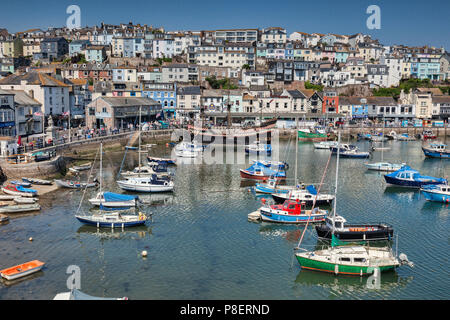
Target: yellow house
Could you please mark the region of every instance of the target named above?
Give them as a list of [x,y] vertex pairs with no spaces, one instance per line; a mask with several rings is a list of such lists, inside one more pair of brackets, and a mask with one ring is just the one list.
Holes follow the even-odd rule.
[[41,51],[40,46],[40,44],[36,42],[32,43],[24,44],[23,49],[23,54],[25,57],[32,56],[34,55],[32,54],[38,53]]
[[406,79],[410,78],[411,74],[411,62],[402,61],[401,72],[402,75],[402,79]]
[[3,56],[6,57],[13,57],[15,58],[23,55],[23,43],[22,39],[18,38],[17,38],[13,40],[7,40],[3,42]]

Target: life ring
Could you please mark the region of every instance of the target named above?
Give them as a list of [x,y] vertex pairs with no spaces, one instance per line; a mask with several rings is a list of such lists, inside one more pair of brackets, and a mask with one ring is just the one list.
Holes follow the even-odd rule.
[[168,184],[167,180],[166,182],[165,180],[164,185],[167,186]]

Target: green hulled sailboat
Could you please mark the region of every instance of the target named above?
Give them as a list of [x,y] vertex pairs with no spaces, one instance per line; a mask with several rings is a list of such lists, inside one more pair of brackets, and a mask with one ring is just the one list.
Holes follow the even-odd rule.
[[[397,258],[393,253],[391,247],[371,247],[363,245],[343,245],[335,236],[335,227],[333,218],[332,238],[331,247],[322,250],[308,251],[297,247],[295,255],[301,267],[306,269],[337,274],[362,276],[374,274],[375,270],[382,272],[393,270],[399,266],[406,263],[413,267],[413,264],[408,261],[406,254],[402,254]],[[339,149],[338,147],[336,173],[336,180],[335,193],[337,190],[339,159]],[[335,197],[333,212],[335,216],[336,209],[337,197]],[[340,132],[339,139],[338,145],[340,145]]]

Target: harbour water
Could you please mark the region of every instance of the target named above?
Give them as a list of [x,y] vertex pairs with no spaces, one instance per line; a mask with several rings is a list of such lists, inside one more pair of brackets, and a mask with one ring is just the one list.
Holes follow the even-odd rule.
[[[182,164],[170,169],[175,172],[175,193],[143,195],[143,199],[150,203],[144,210],[153,214],[152,221],[143,227],[120,230],[100,229],[81,225],[74,216],[84,192],[60,189],[41,198],[41,213],[11,216],[9,224],[0,226],[0,267],[4,268],[35,259],[46,262],[45,268],[37,274],[17,282],[8,283],[3,280],[0,284],[0,299],[52,299],[57,293],[67,291],[67,266],[78,265],[81,271],[81,290],[90,295],[112,297],[126,296],[130,299],[388,299],[449,299],[450,273],[448,266],[450,253],[450,231],[449,205],[427,202],[419,191],[387,186],[381,173],[367,171],[363,164],[367,160],[341,159],[337,211],[352,223],[385,222],[394,226],[394,234],[398,237],[398,252],[407,254],[409,260],[414,262],[414,268],[404,266],[391,273],[382,274],[379,287],[367,286],[367,278],[338,276],[302,270],[292,254],[305,227],[249,222],[246,216],[261,206],[261,198],[247,191],[250,182],[242,182],[238,169],[247,168],[248,164],[209,165],[195,164]],[[445,178],[450,172],[450,161],[425,159],[420,147],[422,142],[402,142],[390,141],[384,144],[392,149],[383,153],[384,160],[399,163],[405,162],[423,174]],[[319,183],[329,157],[328,150],[314,150],[313,143],[299,143],[298,178],[306,183]],[[120,192],[115,180],[123,156],[122,152],[104,155],[105,185],[112,191]],[[332,193],[335,177],[335,157],[332,157],[325,180],[326,188]],[[302,246],[313,250],[318,241],[311,225],[305,234]],[[288,177],[293,179],[295,147],[292,142],[287,160],[290,165]],[[150,152],[156,156],[168,156],[171,150],[163,145]],[[369,151],[369,142],[354,142],[363,151]],[[128,170],[138,163],[135,158],[127,162]],[[381,152],[375,152],[371,161],[380,161]],[[89,210],[90,204],[85,200],[81,209]],[[85,199],[93,195],[96,190],[88,190]],[[146,258],[141,257],[142,250],[149,252]]]

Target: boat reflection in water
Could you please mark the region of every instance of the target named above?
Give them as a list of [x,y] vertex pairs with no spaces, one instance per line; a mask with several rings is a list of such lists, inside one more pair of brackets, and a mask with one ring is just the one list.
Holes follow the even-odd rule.
[[386,186],[384,191],[384,195],[397,201],[401,199],[404,200],[413,201],[418,200],[420,196],[419,189],[414,189],[401,187],[391,186]]
[[160,193],[156,193],[152,194],[145,194],[139,195],[140,203],[145,206],[153,206],[168,205],[172,205],[174,202],[174,195],[172,194]]
[[8,287],[16,285],[20,283],[32,280],[40,277],[44,275],[44,271],[40,270],[38,271],[33,273],[26,276],[24,276],[14,280],[8,280],[2,277],[0,277],[0,283],[5,286]]
[[93,235],[103,240],[114,239],[122,239],[126,238],[137,239],[143,239],[147,236],[150,236],[152,233],[152,227],[142,226],[137,226],[131,229],[126,229],[116,228],[112,229],[106,228],[96,228],[95,226],[87,225],[82,225],[77,229],[77,234],[82,234]]
[[295,279],[294,290],[300,290],[304,292],[306,288],[319,287],[327,290],[327,298],[330,298],[329,295],[334,295],[340,298],[349,299],[349,298],[364,299],[368,297],[374,297],[374,295],[380,295],[379,298],[387,297],[391,295],[393,290],[406,287],[412,280],[414,276],[404,277],[400,277],[395,271],[382,273],[377,280],[375,277],[354,277],[350,276],[346,277],[330,277],[330,275],[325,273],[308,270],[301,270]]
[[[261,226],[259,229],[259,233],[269,237],[282,237],[290,243],[296,244],[299,240],[304,229],[304,227],[299,227],[299,225],[276,224],[264,222],[260,222]],[[305,235],[305,239],[307,240],[312,237],[314,237],[314,224],[310,224],[312,226],[308,227],[308,231]]]

